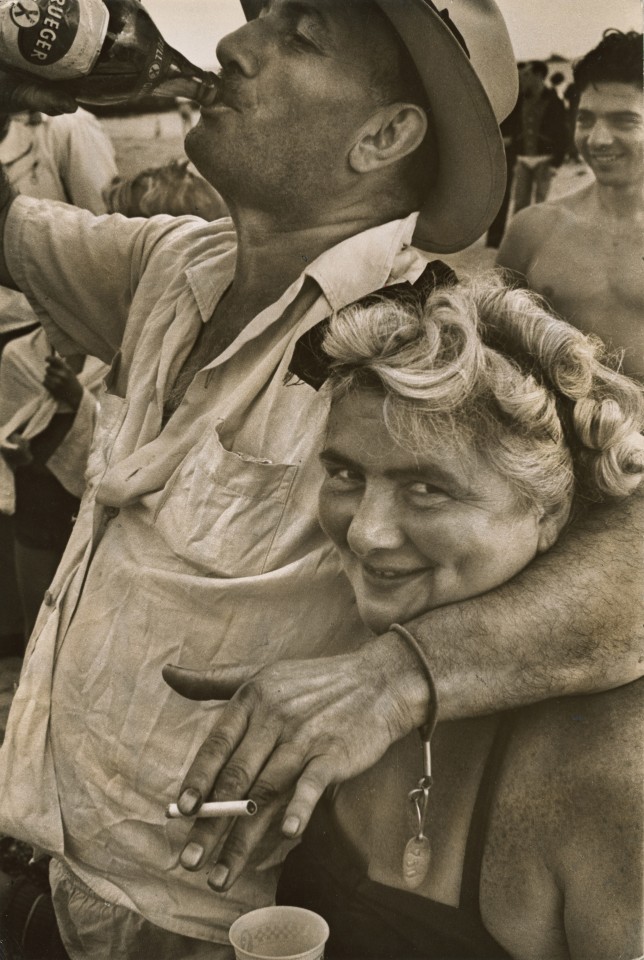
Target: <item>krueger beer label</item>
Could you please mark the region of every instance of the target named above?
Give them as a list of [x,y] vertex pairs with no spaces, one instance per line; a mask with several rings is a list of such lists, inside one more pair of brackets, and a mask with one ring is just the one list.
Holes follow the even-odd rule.
[[101,49],[107,28],[109,13],[102,0],[0,0],[0,62],[45,78],[54,79],[72,79],[89,73]]
[[15,0],[10,12],[11,19],[18,25],[18,49],[26,61],[42,65],[56,63],[69,52],[78,32],[80,20],[79,0],[49,0],[40,7],[36,0]]

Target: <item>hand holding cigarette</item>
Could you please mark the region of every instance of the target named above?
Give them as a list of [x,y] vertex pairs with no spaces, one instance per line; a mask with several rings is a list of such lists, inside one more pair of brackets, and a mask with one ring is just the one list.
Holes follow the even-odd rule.
[[[211,818],[245,816],[253,816],[257,811],[257,804],[251,799],[215,802],[205,802],[200,807],[191,817],[200,818]],[[166,818],[189,818],[182,813],[176,803],[170,803],[166,810]]]

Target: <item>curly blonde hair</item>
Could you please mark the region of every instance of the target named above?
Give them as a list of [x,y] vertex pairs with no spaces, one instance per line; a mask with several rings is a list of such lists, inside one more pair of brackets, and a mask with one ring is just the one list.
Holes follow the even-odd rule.
[[375,389],[384,393],[384,414],[389,431],[396,441],[416,454],[440,440],[473,447],[515,487],[520,505],[532,504],[556,513],[577,497],[579,501],[596,501],[628,495],[636,489],[644,471],[644,400],[640,386],[605,363],[603,344],[552,315],[539,297],[527,291],[507,288],[498,274],[492,273],[433,291],[425,305],[384,299],[369,306],[350,306],[333,317],[323,347],[332,360],[330,384],[334,398],[354,389]]

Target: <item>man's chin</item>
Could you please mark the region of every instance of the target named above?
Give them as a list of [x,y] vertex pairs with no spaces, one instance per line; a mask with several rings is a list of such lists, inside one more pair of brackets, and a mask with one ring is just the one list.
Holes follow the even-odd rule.
[[191,128],[186,135],[184,142],[184,148],[186,155],[201,176],[216,189],[221,192],[217,180],[212,161],[213,157],[211,144],[203,138],[204,132],[201,127],[201,120],[197,125]]

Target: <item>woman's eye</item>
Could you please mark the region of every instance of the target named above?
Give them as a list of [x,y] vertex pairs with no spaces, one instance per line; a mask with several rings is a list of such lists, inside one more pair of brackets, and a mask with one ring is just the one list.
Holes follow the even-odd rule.
[[344,486],[354,486],[362,482],[360,474],[355,471],[348,468],[335,467],[327,465],[325,469],[328,481],[339,487]]
[[446,499],[448,496],[446,492],[430,483],[422,481],[416,481],[409,484],[407,488],[407,492],[416,502],[423,503],[434,502],[439,499]]

